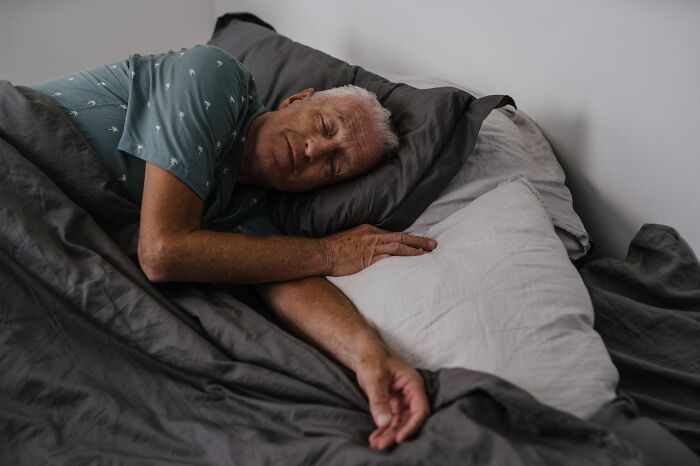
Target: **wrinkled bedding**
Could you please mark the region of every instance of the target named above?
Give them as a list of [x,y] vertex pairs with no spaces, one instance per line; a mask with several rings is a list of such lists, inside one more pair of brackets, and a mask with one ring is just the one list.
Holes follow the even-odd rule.
[[41,98],[0,80],[0,455],[3,464],[21,465],[64,464],[238,464],[401,465],[424,464],[588,464],[602,465],[691,464],[692,458],[678,440],[652,420],[639,417],[626,397],[614,401],[589,422],[539,404],[527,393],[495,377],[461,369],[423,370],[432,412],[418,437],[386,453],[369,450],[366,440],[373,427],[366,400],[350,371],[284,329],[269,315],[242,302],[228,286],[195,284],[151,285],[134,262],[137,211],[121,195],[65,116]]
[[645,224],[632,241],[625,259],[606,258],[589,262],[580,271],[589,291],[596,311],[596,329],[603,339],[620,374],[619,390],[631,397],[644,415],[648,416],[667,428],[700,455],[700,300],[700,264],[692,250],[675,229],[665,225]]

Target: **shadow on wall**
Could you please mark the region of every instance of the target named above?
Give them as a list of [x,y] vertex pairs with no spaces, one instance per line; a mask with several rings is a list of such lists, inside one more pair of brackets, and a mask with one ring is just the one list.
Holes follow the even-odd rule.
[[640,225],[635,225],[631,218],[605,198],[587,178],[584,173],[593,171],[587,165],[589,158],[589,150],[587,142],[590,138],[589,127],[586,116],[582,113],[566,112],[558,108],[539,109],[538,125],[549,141],[566,175],[566,184],[571,190],[575,208],[595,245],[591,258],[610,257],[622,258]]

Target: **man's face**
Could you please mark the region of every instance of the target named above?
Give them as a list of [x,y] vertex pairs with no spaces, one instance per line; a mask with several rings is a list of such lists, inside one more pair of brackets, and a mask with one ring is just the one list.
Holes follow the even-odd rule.
[[306,191],[356,176],[366,172],[375,167],[382,158],[382,140],[370,118],[367,104],[356,98],[310,98],[314,89],[307,89],[285,100],[277,111],[265,113],[253,142],[252,150],[259,174],[276,190],[292,192]]

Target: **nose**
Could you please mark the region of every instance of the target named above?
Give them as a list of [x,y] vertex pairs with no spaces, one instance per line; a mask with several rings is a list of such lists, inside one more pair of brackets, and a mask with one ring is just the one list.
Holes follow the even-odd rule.
[[335,151],[336,142],[325,138],[307,138],[305,145],[305,155],[310,162],[314,162],[319,159],[324,159]]

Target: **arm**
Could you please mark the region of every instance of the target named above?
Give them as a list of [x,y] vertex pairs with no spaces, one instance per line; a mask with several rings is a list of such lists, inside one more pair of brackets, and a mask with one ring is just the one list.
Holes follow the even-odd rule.
[[388,352],[378,336],[367,324],[344,295],[324,278],[303,278],[317,275],[353,273],[384,257],[399,254],[422,254],[422,249],[434,249],[427,239],[396,233],[377,233],[378,229],[360,228],[335,235],[332,242],[301,238],[270,237],[260,238],[237,234],[206,231],[198,228],[204,204],[188,187],[173,175],[158,166],[146,163],[138,250],[139,262],[145,274],[152,281],[255,282],[297,280],[291,282],[260,285],[261,292],[274,312],[305,337],[331,353],[335,358],[355,371],[360,385],[370,400],[370,408],[379,426],[378,415],[386,410],[387,398],[392,415],[390,423],[378,428],[370,437],[370,445],[377,448],[386,448],[396,442],[402,441],[418,429],[427,415],[428,407],[422,379],[416,371]]
[[231,233],[202,230],[199,224],[203,210],[203,202],[182,182],[164,169],[146,162],[146,169],[141,214],[138,248],[139,264],[151,281],[181,281],[246,283],[289,280],[308,276],[323,275],[329,272],[322,246],[318,240],[304,238],[276,237],[263,238]]
[[419,373],[391,353],[379,336],[356,310],[353,305],[339,289],[323,277],[314,277],[291,282],[257,285],[256,288],[270,308],[294,331],[309,342],[322,349],[356,373],[358,383],[369,399],[370,411],[378,428],[370,435],[369,443],[372,448],[384,449],[401,442],[416,433],[429,413],[429,407],[422,379]]
[[285,281],[314,276],[339,275],[354,273],[385,257],[392,255],[416,255],[434,247],[428,239],[404,234],[387,232],[370,226],[365,226],[320,239],[293,237],[259,237],[200,229],[200,221],[203,210],[203,202],[188,186],[166,170],[147,162],[141,210],[138,250],[139,264],[148,278],[156,282],[171,281],[253,283]]

